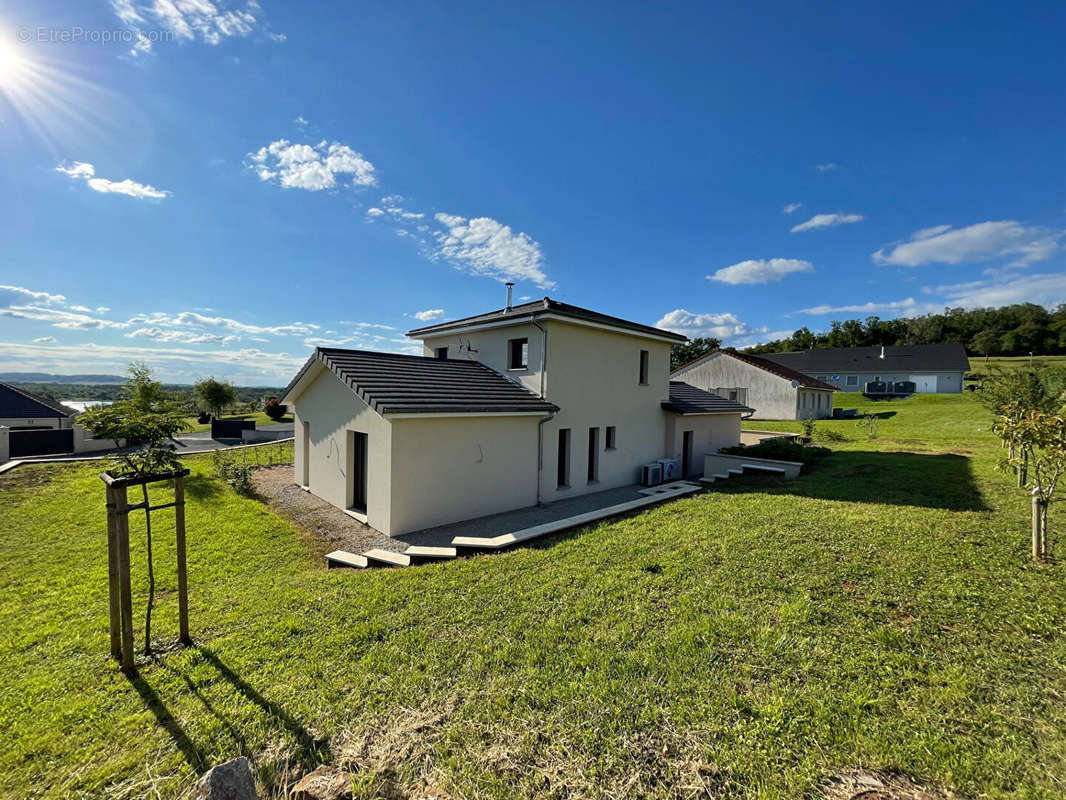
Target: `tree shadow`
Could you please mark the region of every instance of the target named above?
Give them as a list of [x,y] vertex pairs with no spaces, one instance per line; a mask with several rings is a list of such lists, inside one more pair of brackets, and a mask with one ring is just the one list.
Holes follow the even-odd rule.
[[124,673],[127,679],[138,693],[147,707],[170,736],[190,767],[198,773],[204,771],[206,764],[205,754],[191,740],[159,696],[135,668]]
[[792,481],[776,478],[756,478],[747,476],[721,484],[721,491],[749,491],[756,485],[762,490],[824,500],[911,506],[959,511],[983,511],[988,509],[974,480],[968,457],[952,453],[929,454],[925,453],[866,451],[835,451],[832,455],[813,466],[811,471]]
[[312,733],[282,707],[266,698],[231,669],[210,649],[204,646],[194,645],[199,654],[227,680],[237,692],[256,705],[265,713],[274,719],[295,738],[299,746],[297,759],[303,768],[309,770],[329,760],[331,753],[329,739],[316,737]]
[[209,499],[215,497],[222,492],[217,481],[207,476],[199,474],[193,474],[186,477],[184,483],[185,491],[188,496],[198,500]]

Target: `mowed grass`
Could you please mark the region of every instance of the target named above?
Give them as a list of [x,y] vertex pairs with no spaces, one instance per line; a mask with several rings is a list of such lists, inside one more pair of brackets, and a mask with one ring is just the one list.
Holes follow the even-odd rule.
[[991,370],[1000,369],[1005,370],[1027,368],[1031,365],[1036,366],[1053,366],[1057,367],[1066,366],[1066,355],[1037,355],[1032,357],[1028,356],[1022,356],[1006,357],[1002,356],[992,357],[984,357],[974,356],[970,358],[971,371],[986,374]]
[[[793,798],[811,795],[829,777],[852,766],[893,770],[976,797],[1060,798],[1066,794],[1066,568],[1029,563],[1027,500],[994,465],[1000,454],[982,408],[968,396],[922,396],[870,405],[885,416],[875,441],[862,436],[853,422],[819,423],[847,437],[818,471],[791,483],[768,480],[737,483],[512,551],[404,570],[324,571],[319,548],[267,510],[210,477],[207,460],[190,459],[189,562],[193,648],[168,652],[127,677],[109,660],[103,490],[92,466],[29,466],[0,477],[0,517],[4,550],[0,571],[0,797],[175,797],[207,766],[243,754],[251,757],[266,795],[279,796],[285,776],[327,760],[355,771],[354,797],[404,797],[441,792],[464,798],[706,797]],[[176,631],[172,535],[165,511],[156,516],[158,603],[155,627],[160,640]],[[146,586],[142,522],[134,527],[135,603],[143,610]]]

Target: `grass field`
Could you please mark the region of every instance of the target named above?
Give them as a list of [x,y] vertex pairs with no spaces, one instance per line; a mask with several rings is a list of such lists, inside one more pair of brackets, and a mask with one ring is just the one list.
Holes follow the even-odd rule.
[[974,356],[970,357],[971,372],[987,373],[992,369],[1009,369],[1026,368],[1031,364],[1035,366],[1066,366],[1066,355],[1060,355],[1042,356],[1038,355],[1033,357],[1026,356],[1006,357],[984,357]]
[[[876,404],[845,394],[837,403],[884,415],[872,441],[851,420],[818,423],[834,452],[817,471],[794,482],[737,483],[512,551],[401,571],[324,571],[320,549],[254,500],[243,499],[211,476],[206,459],[191,459],[188,515],[193,649],[168,651],[127,677],[109,660],[103,491],[94,466],[25,466],[0,477],[0,631],[0,796],[5,798],[172,797],[211,764],[242,754],[251,756],[266,795],[277,796],[285,776],[327,760],[355,771],[354,797],[417,797],[437,791],[464,798],[803,798],[841,770],[857,766],[898,771],[979,798],[1062,798],[1066,793],[1066,566],[1029,563],[1027,500],[995,466],[1000,454],[982,408],[969,396],[932,395]],[[161,639],[176,632],[172,535],[163,512],[156,521],[158,601],[155,628]],[[143,609],[146,588],[142,522],[134,528],[135,604]],[[754,427],[791,428],[797,423],[759,423]]]
[[[234,418],[251,419],[256,422],[257,427],[280,422],[293,422],[293,416],[288,414],[278,420],[274,420],[269,417],[263,412],[259,411],[260,412],[226,415],[226,418]],[[186,418],[186,422],[189,426],[185,432],[194,432],[207,431],[211,429],[210,423],[197,423],[197,416],[191,416]]]

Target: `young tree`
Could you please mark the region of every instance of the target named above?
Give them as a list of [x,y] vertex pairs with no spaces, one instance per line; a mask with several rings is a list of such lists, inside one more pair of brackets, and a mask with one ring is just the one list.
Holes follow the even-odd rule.
[[1066,419],[1062,415],[1050,414],[1038,411],[1030,411],[1023,415],[1015,416],[1003,415],[996,420],[995,430],[1015,444],[1015,454],[1011,461],[1026,469],[1025,487],[1030,489],[1032,497],[1032,555],[1035,561],[1045,559],[1049,553],[1047,528],[1048,508],[1054,500],[1057,489],[1062,478],[1066,473]]
[[712,337],[697,337],[684,344],[676,344],[671,347],[671,370],[677,369],[719,348],[721,343],[719,339]]
[[286,405],[280,403],[277,397],[271,396],[265,402],[263,408],[265,414],[271,419],[278,420],[285,416],[287,409]]
[[[154,380],[150,368],[136,361],[128,367],[129,378],[124,388],[125,397],[109,406],[94,406],[79,417],[79,421],[98,436],[114,440],[117,445],[124,439],[127,447],[111,459],[111,470],[116,476],[131,477],[174,472],[182,467],[173,443],[173,437],[188,426],[160,383]],[[146,519],[147,557],[149,592],[145,629],[145,652],[150,652],[151,620],[155,587],[150,514],[146,484],[141,484]]]
[[193,387],[194,394],[203,407],[213,412],[216,417],[221,415],[223,409],[227,406],[231,406],[236,400],[237,395],[233,386],[229,383],[217,380],[212,376],[196,382]]

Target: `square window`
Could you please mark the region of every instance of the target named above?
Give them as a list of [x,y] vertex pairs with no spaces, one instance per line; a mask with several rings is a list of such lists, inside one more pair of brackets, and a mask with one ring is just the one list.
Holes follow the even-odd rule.
[[437,359],[443,360],[448,358],[448,352],[449,348],[446,346],[441,347],[437,347],[435,351]]
[[858,376],[854,375],[848,375],[845,379],[846,386],[858,386]]
[[508,345],[509,356],[508,357],[508,369],[524,369],[528,368],[528,338],[517,338],[509,340]]

